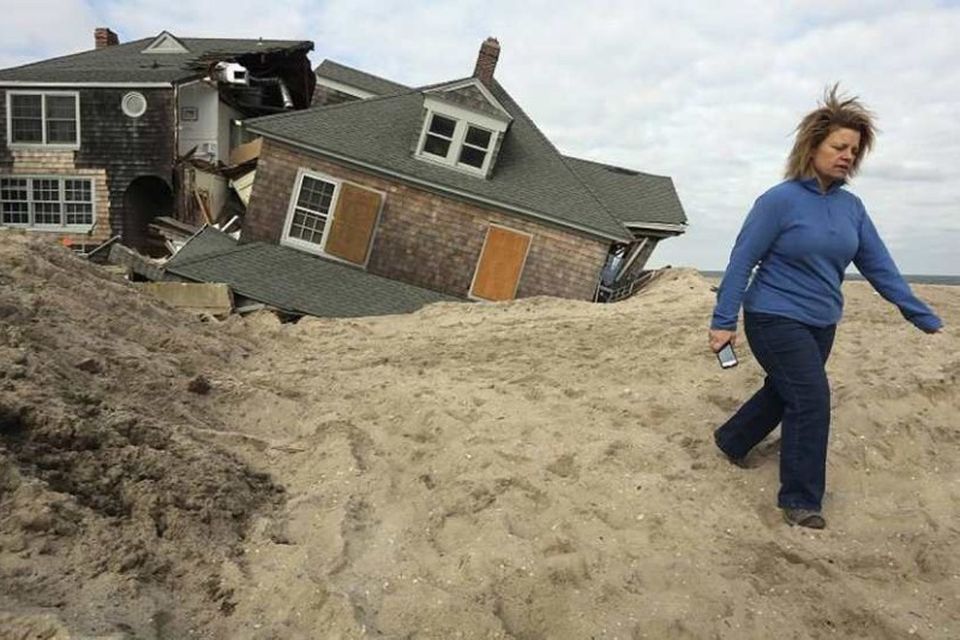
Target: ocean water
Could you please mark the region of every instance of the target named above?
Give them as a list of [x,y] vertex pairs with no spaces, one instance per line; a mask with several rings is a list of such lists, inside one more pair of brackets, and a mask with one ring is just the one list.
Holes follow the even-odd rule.
[[[904,278],[909,282],[913,284],[928,284],[941,285],[960,286],[960,276],[956,275],[936,275],[914,274],[904,274]],[[700,272],[704,277],[713,278],[722,278],[724,271],[701,270]],[[854,274],[847,273],[845,279],[848,281],[863,281],[864,279],[860,274],[852,273]]]

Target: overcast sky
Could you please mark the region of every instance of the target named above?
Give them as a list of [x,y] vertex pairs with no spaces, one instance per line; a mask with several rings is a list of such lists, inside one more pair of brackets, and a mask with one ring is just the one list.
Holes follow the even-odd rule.
[[0,43],[0,69],[93,47],[93,28],[108,25],[125,41],[152,36],[165,29],[186,37],[258,37],[314,40],[313,65],[326,57],[413,86],[470,75],[481,40],[495,35],[503,48],[495,76],[564,153],[672,177],[690,222],[687,234],[663,243],[650,262],[722,270],[741,222],[756,196],[779,181],[797,120],[815,105],[826,84],[838,81],[849,93],[859,95],[878,115],[881,133],[875,150],[850,188],[861,197],[904,273],[960,274],[960,3],[956,1],[894,0],[754,2],[687,2],[683,0],[636,2],[574,2],[362,0],[322,2],[311,0],[238,0],[182,3],[156,0],[0,0],[4,36]]

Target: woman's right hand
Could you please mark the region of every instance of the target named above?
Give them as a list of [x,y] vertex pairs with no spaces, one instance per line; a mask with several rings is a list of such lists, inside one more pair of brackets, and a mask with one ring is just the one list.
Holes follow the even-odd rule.
[[731,345],[736,346],[737,340],[737,335],[736,331],[732,331],[719,329],[709,329],[708,336],[708,341],[710,349],[715,353],[720,351],[721,348],[729,342]]

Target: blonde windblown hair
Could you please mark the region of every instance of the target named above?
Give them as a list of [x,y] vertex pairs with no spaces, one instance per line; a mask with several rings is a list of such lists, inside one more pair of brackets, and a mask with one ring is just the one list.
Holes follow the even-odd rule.
[[812,164],[814,154],[819,145],[836,129],[846,128],[860,132],[860,148],[849,171],[851,177],[856,174],[863,159],[871,149],[875,141],[876,129],[873,113],[860,102],[858,97],[844,98],[838,96],[839,82],[825,90],[821,105],[803,118],[797,127],[794,145],[786,163],[785,178],[790,179],[802,179],[816,176]]

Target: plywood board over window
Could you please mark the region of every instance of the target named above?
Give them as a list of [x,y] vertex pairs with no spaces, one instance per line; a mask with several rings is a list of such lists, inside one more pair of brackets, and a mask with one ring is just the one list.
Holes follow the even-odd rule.
[[366,265],[376,224],[380,213],[382,198],[380,193],[348,183],[341,183],[338,200],[324,248],[326,253],[358,265]]
[[471,293],[472,297],[492,301],[510,300],[515,297],[519,282],[530,246],[531,238],[529,234],[498,226],[491,225],[488,231],[474,277]]

